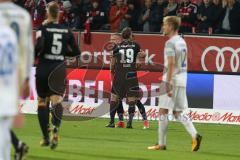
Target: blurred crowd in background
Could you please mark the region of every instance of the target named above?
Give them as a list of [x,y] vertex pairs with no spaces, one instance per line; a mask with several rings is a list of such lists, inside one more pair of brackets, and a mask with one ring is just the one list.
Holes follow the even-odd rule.
[[[180,32],[185,33],[231,34],[240,35],[240,4],[239,0],[56,0],[60,6],[60,16],[59,23],[67,26],[75,30],[83,30],[89,27],[91,31],[107,31],[117,32],[128,26],[132,28],[133,31],[138,31],[147,33],[152,32],[161,32],[162,28],[163,19],[165,16],[176,15],[182,18],[182,23]],[[38,28],[46,18],[46,10],[47,4],[52,0],[15,0],[19,5],[27,9],[31,15],[34,29]]]

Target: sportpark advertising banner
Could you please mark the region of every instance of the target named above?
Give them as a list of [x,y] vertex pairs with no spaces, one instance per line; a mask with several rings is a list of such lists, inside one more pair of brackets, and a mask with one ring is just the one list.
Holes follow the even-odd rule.
[[[188,45],[189,53],[188,61],[189,65],[189,70],[187,86],[187,92],[189,104],[189,108],[186,112],[194,122],[213,123],[240,124],[240,103],[239,99],[240,91],[240,57],[238,52],[240,52],[239,43],[239,38],[221,37],[200,37],[185,36]],[[109,102],[111,87],[111,75],[109,71],[110,55],[103,47],[109,40],[110,34],[106,33],[92,33],[92,45],[84,44],[83,35],[76,32],[75,36],[80,44],[82,55],[76,59],[66,63],[72,67],[68,69],[68,75],[66,79],[66,93],[64,98],[64,102],[71,102],[69,112],[76,115],[94,117],[108,117]],[[164,94],[163,89],[161,66],[163,63],[163,49],[166,38],[159,35],[141,34],[137,34],[133,37],[140,44],[142,48],[147,53],[141,69],[138,74],[142,96],[141,102],[145,105],[147,113],[149,119],[154,120],[158,119],[158,95]],[[34,74],[35,69],[33,69],[31,96],[29,100],[22,101],[22,111],[25,113],[36,113],[37,107],[37,94],[35,90]],[[136,118],[141,119],[140,113],[136,112]],[[123,102],[125,110],[127,112],[127,105]],[[103,107],[99,113],[98,107]],[[212,74],[213,73],[223,73],[221,74]],[[208,71],[210,74],[204,74]]]

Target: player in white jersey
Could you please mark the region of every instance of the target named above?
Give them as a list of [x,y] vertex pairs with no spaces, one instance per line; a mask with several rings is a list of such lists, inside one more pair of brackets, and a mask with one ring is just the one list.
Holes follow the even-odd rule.
[[[28,12],[24,9],[16,5],[10,1],[8,0],[0,0],[0,13],[3,17],[6,23],[6,25],[10,26],[15,32],[17,36],[18,45],[19,50],[20,64],[20,81],[21,87],[20,85],[21,92],[26,91],[23,87],[25,87],[29,84],[28,80],[31,75],[31,70],[33,62],[33,55],[34,57],[33,48],[32,31],[31,18]],[[23,95],[21,96],[29,96],[24,94],[26,94],[27,93],[22,93]]]
[[14,33],[10,28],[3,25],[0,25],[0,79],[0,86],[1,90],[0,91],[0,160],[10,160],[11,141],[10,134],[10,130],[12,126],[13,120],[17,113],[17,106],[18,102],[19,94],[17,87],[18,83],[18,58],[19,56],[17,50],[17,42],[16,37]]
[[164,17],[163,29],[165,35],[169,37],[169,40],[165,43],[164,54],[164,61],[165,71],[163,76],[163,80],[166,84],[166,94],[159,97],[159,106],[160,108],[159,113],[160,117],[159,122],[159,140],[158,144],[154,146],[148,147],[148,149],[153,150],[166,150],[166,142],[168,123],[171,117],[168,113],[173,110],[173,115],[177,122],[181,122],[185,128],[192,138],[192,151],[196,151],[199,149],[202,137],[198,134],[191,120],[187,116],[181,113],[187,108],[188,108],[188,104],[186,92],[187,74],[187,46],[185,41],[182,37],[178,35],[178,31],[181,21],[179,17],[174,16]]
[[[17,36],[18,47],[19,53],[19,68],[18,66],[19,74],[19,82],[17,87],[19,91],[21,97],[25,98],[29,96],[29,80],[31,73],[31,69],[33,62],[33,50],[32,33],[31,18],[28,12],[27,11],[8,0],[0,0],[0,13],[3,17],[0,21],[4,20],[6,25],[11,27],[15,32]],[[23,157],[28,148],[25,144],[18,140],[18,139],[15,134],[11,131],[11,134],[12,142],[14,146],[16,152],[15,155],[15,160],[21,160]]]

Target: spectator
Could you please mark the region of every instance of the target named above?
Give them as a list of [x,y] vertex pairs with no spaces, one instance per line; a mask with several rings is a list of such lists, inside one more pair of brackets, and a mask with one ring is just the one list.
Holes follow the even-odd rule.
[[157,6],[158,13],[159,19],[160,24],[158,25],[160,25],[160,29],[161,31],[162,22],[163,24],[164,11],[167,5],[167,2],[163,0],[157,0],[156,4],[157,3],[156,7]]
[[63,12],[61,16],[61,20],[58,22],[64,24],[66,26],[67,26],[72,29],[80,29],[81,24],[80,23],[80,17],[73,12],[72,5],[70,1],[64,1],[63,4]]
[[33,24],[33,29],[37,29],[42,24],[46,17],[46,1],[44,0],[30,0],[33,2],[29,2],[29,5],[31,6],[28,6],[33,8],[31,9],[29,8],[31,11],[32,20]]
[[120,32],[123,28],[128,27],[132,27],[130,28],[134,31],[138,31],[139,29],[138,25],[138,21],[139,15],[134,2],[135,1],[131,0],[128,3],[128,11],[124,17],[121,23],[120,24],[120,30],[119,28]]
[[217,27],[221,24],[219,24],[221,21],[221,16],[223,13],[224,9],[221,2],[223,1],[220,0],[213,0],[213,15],[214,13],[213,18],[213,23],[212,21],[213,26],[213,30],[214,32],[218,32],[218,28]]
[[239,35],[240,33],[240,14],[240,3],[238,1],[234,0],[225,0],[227,1],[223,1],[224,10],[220,25],[220,32],[226,34],[235,34]]
[[32,15],[34,8],[34,0],[26,0],[24,3],[24,8],[28,11],[30,15]]
[[143,8],[142,13],[141,11],[142,15],[140,17],[140,24],[141,24],[143,28],[143,32],[160,32],[160,24],[161,26],[159,11],[157,7],[153,5],[152,0],[145,0],[145,6]]
[[110,10],[109,19],[111,30],[112,32],[116,32],[120,30],[120,25],[122,22],[123,19],[124,21],[125,15],[126,15],[128,11],[128,8],[125,4],[124,6],[123,0],[116,0],[116,5],[112,6]]
[[89,22],[90,22],[91,30],[98,30],[102,29],[103,25],[106,24],[107,19],[106,15],[104,11],[100,9],[100,6],[98,0],[92,0],[92,5],[90,10],[86,12],[86,17]]
[[164,17],[167,16],[176,16],[177,14],[178,6],[178,2],[177,4],[176,0],[168,0],[168,2],[164,9]]
[[189,33],[192,32],[192,28],[194,27],[197,20],[197,7],[193,2],[192,4],[191,0],[183,0],[183,1],[180,5],[179,10],[178,8],[177,14],[180,18],[181,16],[182,24],[181,22],[180,32],[185,33],[185,32]]
[[101,3],[101,11],[102,9],[105,13],[109,13],[110,12],[109,8],[110,9],[113,4],[114,6],[114,0],[102,0]]
[[91,0],[83,0],[82,3],[82,10],[84,14],[85,16],[86,14],[86,12],[90,10],[91,10],[92,7]]
[[206,33],[208,33],[208,29],[211,27],[212,29],[214,18],[214,9],[212,3],[211,4],[210,0],[203,0],[203,1],[199,7],[198,14],[197,13],[197,18],[199,22],[198,27],[199,32]]
[[86,20],[86,13],[83,12],[83,0],[75,0],[73,1],[74,0],[70,1],[72,2],[72,6],[71,10],[75,15],[76,16],[78,17],[80,22],[79,21],[80,25],[79,28],[81,29],[85,28],[84,27],[83,23],[84,24]]

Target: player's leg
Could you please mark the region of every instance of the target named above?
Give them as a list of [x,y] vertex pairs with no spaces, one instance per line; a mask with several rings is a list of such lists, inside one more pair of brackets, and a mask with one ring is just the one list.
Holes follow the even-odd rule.
[[49,139],[49,99],[48,97],[44,98],[38,97],[38,111],[37,109],[39,124],[42,132],[43,138],[43,139],[40,143],[41,146],[48,146],[50,142]]
[[149,128],[149,123],[147,119],[146,111],[144,106],[141,102],[140,100],[137,100],[136,104],[138,108],[140,113],[142,116],[144,123],[144,127],[142,128],[147,129]]
[[51,95],[50,98],[51,105],[52,107],[51,111],[52,117],[53,133],[53,135],[51,139],[51,149],[55,149],[57,147],[59,136],[58,138],[58,134],[60,127],[63,114],[63,107],[62,105],[63,97],[59,95]]
[[10,131],[12,124],[12,119],[8,117],[2,118],[4,117],[0,117],[0,160],[10,160],[11,158],[11,153],[10,155],[11,148],[11,144]]
[[124,110],[122,102],[122,99],[121,102],[120,100],[117,108],[117,112],[119,119],[119,123],[118,121],[117,127],[122,128],[126,127],[125,126],[124,121]]
[[168,116],[168,111],[172,109],[174,105],[173,99],[166,94],[165,95],[161,95],[159,98],[159,107],[160,105],[159,114],[159,126],[158,131],[159,137],[158,144],[153,146],[148,147],[148,149],[153,150],[166,150],[167,131],[168,127],[169,120]]
[[129,118],[127,124],[127,128],[134,128],[132,127],[132,123],[135,113],[135,107],[137,98],[135,97],[127,97],[127,103],[129,106],[128,110]]
[[15,133],[11,130],[10,132],[11,136],[11,140],[12,144],[14,147],[15,152],[14,156],[14,160],[20,160],[24,159],[24,158],[26,155],[28,151],[29,147],[23,142],[19,140]]
[[188,109],[188,105],[186,93],[186,88],[184,87],[177,87],[173,94],[174,101],[175,103],[173,111],[175,118],[178,122],[182,123],[187,132],[191,135],[192,139],[192,151],[196,151],[199,149],[202,137],[198,134],[196,129],[193,124],[190,118],[186,115],[182,113],[187,107]]
[[111,95],[110,106],[110,121],[108,125],[106,125],[106,127],[113,128],[115,128],[115,115],[117,111],[117,108],[119,104],[119,98],[116,94],[112,93]]
[[38,97],[38,106],[37,111],[39,123],[40,127],[42,132],[43,138],[40,142],[40,145],[43,146],[47,146],[50,144],[49,137],[49,96],[48,98],[49,94],[48,78],[49,70],[50,69],[46,68],[50,66],[42,66],[38,65],[36,69],[36,86]]
[[132,123],[135,113],[135,106],[139,97],[139,88],[138,79],[136,78],[136,74],[132,75],[130,74],[132,73],[128,73],[129,78],[126,83],[126,94],[125,94],[127,99],[127,103],[129,106],[128,110],[129,118],[127,123],[127,127],[125,128],[132,128]]
[[150,146],[147,148],[150,150],[166,150],[167,136],[168,122],[169,124],[168,113],[168,109],[160,108],[159,111],[159,119],[158,136],[158,143],[156,145]]

